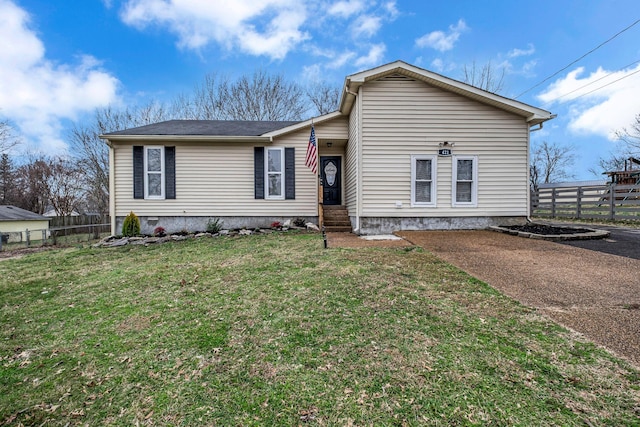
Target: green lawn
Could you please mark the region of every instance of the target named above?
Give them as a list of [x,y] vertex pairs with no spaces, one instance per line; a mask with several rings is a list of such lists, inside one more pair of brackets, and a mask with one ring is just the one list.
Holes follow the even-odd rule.
[[323,249],[320,234],[295,234],[210,238],[145,247],[138,246],[109,249],[75,248],[47,251],[0,263],[0,425],[352,425],[356,426],[449,425],[640,425],[640,372],[612,356],[420,249]]

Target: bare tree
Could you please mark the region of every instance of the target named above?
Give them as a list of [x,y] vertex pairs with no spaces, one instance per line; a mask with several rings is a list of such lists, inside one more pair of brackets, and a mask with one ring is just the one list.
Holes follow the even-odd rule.
[[477,66],[474,60],[470,66],[464,64],[463,71],[463,82],[492,93],[500,93],[504,88],[504,84],[505,68],[503,67],[496,69],[492,66],[491,61],[481,67]]
[[85,180],[84,191],[84,209],[89,211],[103,213],[108,212],[108,200],[109,184],[108,173],[109,169],[108,148],[104,141],[100,139],[99,135],[111,132],[145,125],[169,119],[171,117],[166,107],[162,103],[152,102],[141,107],[132,107],[120,110],[109,107],[97,109],[91,122],[76,125],[70,130],[69,137],[71,151],[84,175]]
[[556,144],[544,141],[539,145],[532,147],[530,170],[530,185],[533,190],[537,190],[540,183],[547,183],[556,182],[568,179],[572,179],[574,175],[570,173],[570,169],[575,160],[575,150],[573,146]]
[[68,216],[72,215],[74,211],[78,211],[80,206],[83,195],[83,173],[76,163],[69,159],[61,158],[51,159],[45,175],[46,183],[44,187],[47,191],[46,195],[49,203],[56,213],[57,216]]
[[10,157],[7,153],[3,153],[0,158],[0,205],[11,205],[15,204],[17,190],[16,181],[16,174],[15,167]]
[[0,153],[5,153],[20,143],[19,139],[14,135],[12,128],[7,120],[2,120],[4,121],[0,121]]
[[249,76],[243,76],[235,81],[227,79],[220,79],[214,74],[207,75],[202,83],[195,88],[192,96],[178,96],[172,106],[171,111],[174,116],[190,119],[205,120],[262,120],[266,121],[301,120],[307,109],[301,87],[295,83],[287,82],[282,75],[270,75],[260,69]]
[[20,192],[15,202],[16,206],[42,215],[48,209],[48,198],[49,190],[47,186],[50,173],[50,166],[49,159],[41,155],[37,156],[32,154],[28,154],[29,160],[18,168],[16,172],[16,185],[20,188]]
[[595,167],[588,168],[590,172],[594,175],[599,177],[606,172],[611,171],[617,171],[624,170],[625,166],[625,160],[626,160],[633,155],[628,151],[624,151],[617,153],[611,153],[609,157],[606,158],[600,157]]
[[616,132],[616,135],[619,140],[627,144],[627,145],[630,150],[636,150],[640,149],[640,114],[635,115],[635,121],[631,124],[630,128],[624,128],[621,130]]
[[340,93],[340,89],[331,85],[323,81],[311,84],[306,93],[307,96],[316,109],[317,115],[323,115],[337,110]]

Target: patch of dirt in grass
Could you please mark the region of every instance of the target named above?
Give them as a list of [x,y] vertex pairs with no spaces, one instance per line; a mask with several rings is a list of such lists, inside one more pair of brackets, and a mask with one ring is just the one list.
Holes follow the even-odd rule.
[[122,322],[116,327],[116,331],[121,334],[133,331],[141,331],[149,328],[151,324],[151,318],[144,316],[135,315],[130,317]]
[[44,246],[42,247],[38,247],[18,249],[5,251],[0,251],[0,262],[8,259],[17,259],[29,254],[42,252],[56,249],[60,249],[56,247],[52,247]]

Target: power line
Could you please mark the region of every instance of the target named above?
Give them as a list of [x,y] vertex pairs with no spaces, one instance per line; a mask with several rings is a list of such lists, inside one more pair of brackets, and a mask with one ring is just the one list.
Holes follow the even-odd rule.
[[614,39],[623,33],[639,23],[640,23],[640,18],[630,25],[617,33],[616,34],[600,44],[569,64],[543,80],[537,84],[531,87],[515,97],[514,99],[516,99],[541,85],[576,63],[578,62],[601,47]]
[[[545,105],[549,105],[562,98],[600,81],[612,75],[613,74],[623,70],[632,66],[640,62],[640,60],[637,60],[615,71],[610,72],[599,78],[595,80],[577,88],[569,92],[559,96],[551,100],[546,102]],[[620,79],[619,79],[608,84],[616,83],[614,82],[618,81],[622,79]],[[607,86],[607,85],[600,87],[602,88]],[[593,90],[599,90],[600,88]],[[577,97],[572,99],[577,99]],[[588,93],[592,93],[592,91]],[[582,96],[587,94],[583,94]]]
[[577,99],[592,93],[596,91],[604,88],[619,81],[627,78],[631,76],[640,72],[640,69],[633,72],[615,80],[600,87],[586,93],[580,95],[575,98],[573,98],[573,100]]

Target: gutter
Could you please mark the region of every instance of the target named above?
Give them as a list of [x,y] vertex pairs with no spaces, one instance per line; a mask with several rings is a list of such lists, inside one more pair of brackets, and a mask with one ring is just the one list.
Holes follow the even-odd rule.
[[100,135],[99,138],[106,140],[110,143],[121,141],[142,141],[165,142],[179,141],[184,142],[225,142],[248,143],[273,143],[273,136],[230,136],[196,135],[110,135],[106,135]]

